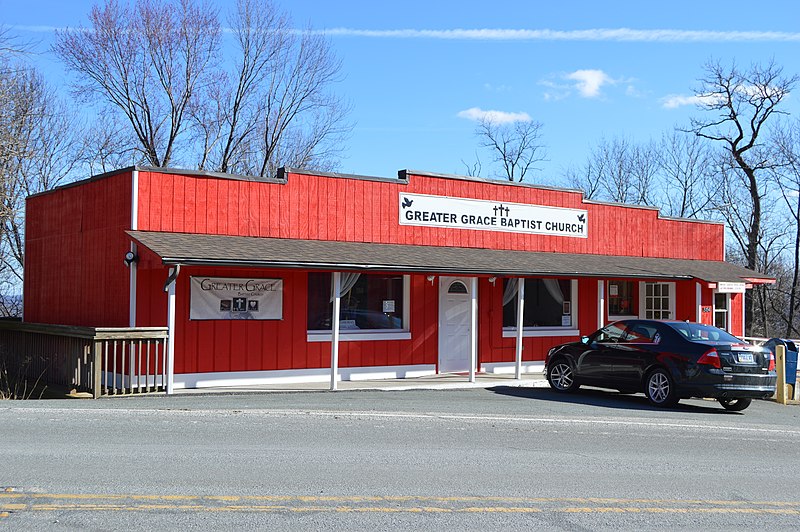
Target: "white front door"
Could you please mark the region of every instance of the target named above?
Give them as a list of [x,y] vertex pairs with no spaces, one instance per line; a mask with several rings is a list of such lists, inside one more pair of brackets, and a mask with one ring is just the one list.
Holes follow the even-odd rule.
[[468,278],[454,277],[439,277],[439,344],[438,369],[440,373],[461,372],[466,372],[470,370],[471,311],[471,299],[469,291],[470,282]]

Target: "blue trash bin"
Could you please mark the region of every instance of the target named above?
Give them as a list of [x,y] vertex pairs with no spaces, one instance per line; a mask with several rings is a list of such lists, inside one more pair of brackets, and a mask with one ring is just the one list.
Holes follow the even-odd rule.
[[775,347],[779,345],[784,345],[786,354],[785,359],[786,383],[792,385],[793,389],[796,385],[798,357],[798,350],[796,344],[790,340],[778,338],[772,338],[765,343],[763,346],[769,348],[773,355],[775,354]]

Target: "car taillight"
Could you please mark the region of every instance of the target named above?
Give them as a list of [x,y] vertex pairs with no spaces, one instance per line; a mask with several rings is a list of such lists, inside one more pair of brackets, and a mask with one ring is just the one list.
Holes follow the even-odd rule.
[[703,354],[697,362],[698,364],[702,364],[709,365],[714,368],[721,369],[721,364],[718,352],[715,348],[711,348]]
[[767,370],[772,371],[776,369],[775,355],[770,351],[766,353],[769,361],[769,366]]

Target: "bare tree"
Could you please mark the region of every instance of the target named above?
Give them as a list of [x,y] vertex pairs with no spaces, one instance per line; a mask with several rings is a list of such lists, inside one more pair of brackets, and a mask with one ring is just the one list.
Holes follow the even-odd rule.
[[[705,67],[705,76],[700,81],[700,88],[695,91],[699,102],[699,107],[712,116],[692,119],[689,131],[702,138],[718,143],[726,154],[722,160],[728,167],[724,175],[740,174],[746,193],[744,199],[749,206],[746,218],[739,213],[729,213],[725,216],[731,221],[740,224],[738,240],[741,244],[746,267],[759,270],[759,242],[762,235],[762,203],[766,173],[775,164],[768,150],[764,149],[765,128],[774,116],[784,113],[779,106],[797,83],[797,76],[784,76],[781,68],[770,62],[764,65],[755,64],[745,71],[738,69],[735,64],[725,68],[718,62],[709,62]],[[745,314],[753,315],[753,299],[747,296]],[[735,207],[726,202],[718,206],[724,211]]]
[[287,44],[291,31],[289,19],[271,3],[258,0],[237,0],[236,9],[229,21],[234,36],[237,55],[231,70],[222,69],[214,73],[214,80],[192,104],[192,114],[201,152],[199,168],[210,167],[224,173],[241,165],[248,155],[244,147],[248,146],[248,139],[256,132],[260,119],[259,97],[265,81],[276,67],[279,53]]
[[568,169],[566,178],[570,186],[582,189],[588,199],[598,199],[615,202],[648,205],[652,203],[651,198],[657,175],[657,158],[652,143],[637,144],[623,137],[616,137],[611,140],[602,139],[592,151],[582,167]]
[[475,156],[475,160],[473,163],[469,163],[462,159],[461,162],[465,169],[465,174],[470,177],[480,177],[482,169],[482,164],[478,153],[476,150]]
[[502,176],[512,182],[517,181],[522,182],[530,170],[537,169],[535,165],[540,162],[545,161],[544,146],[541,142],[541,135],[542,123],[535,121],[517,121],[510,124],[497,122],[488,117],[479,120],[475,133],[480,138],[480,146],[489,150],[492,154],[494,162],[499,163],[502,169]]
[[81,158],[79,133],[69,108],[48,88],[39,72],[19,61],[11,60],[17,53],[6,53],[7,47],[0,46],[0,315],[13,315],[21,310],[20,294],[24,259],[24,212],[26,196],[53,188],[68,179]]
[[790,281],[786,282],[779,278],[777,289],[782,290],[787,300],[786,305],[782,309],[777,309],[781,315],[785,317],[785,337],[800,336],[800,331],[795,323],[800,305],[800,293],[798,293],[800,280],[800,119],[796,119],[792,122],[780,124],[774,128],[772,135],[776,153],[780,163],[770,170],[775,181],[781,197],[787,209],[793,231],[791,247],[793,263],[788,267]]
[[131,130],[115,120],[113,114],[107,110],[101,110],[93,120],[90,127],[84,127],[85,132],[82,151],[83,155],[81,162],[91,175],[108,172],[136,164],[147,164],[147,160],[143,156],[141,151],[136,148],[138,142]]
[[564,176],[567,185],[572,188],[583,190],[585,199],[599,199],[601,192],[601,184],[600,180],[604,173],[605,160],[599,160],[590,156],[582,166],[571,166],[565,170]]
[[[300,166],[326,170],[334,168],[352,126],[345,120],[351,108],[329,90],[338,79],[341,66],[324,36],[311,31],[293,30],[290,19],[269,0],[238,0],[230,19],[233,58],[225,57],[218,14],[199,0],[137,0],[133,8],[124,7],[116,0],[108,0],[90,13],[90,29],[59,32],[55,51],[72,71],[80,76],[75,86],[77,95],[87,102],[99,95],[107,108],[113,108],[124,115],[142,156],[129,157],[157,167],[183,162],[202,169],[256,175],[272,175],[279,166]],[[106,161],[112,138],[101,133],[95,140],[97,160]],[[110,152],[128,154],[116,148]]]
[[98,96],[108,105],[119,110],[127,119],[136,137],[145,160],[153,166],[168,166],[175,156],[178,142],[185,129],[184,119],[193,96],[208,79],[210,67],[216,59],[220,37],[219,21],[213,9],[189,0],[180,0],[179,4],[146,0],[138,0],[132,9],[114,0],[108,0],[102,7],[94,6],[90,14],[91,28],[56,32],[55,52],[77,76],[75,86],[77,95],[87,104]]
[[663,135],[657,149],[653,151],[657,158],[659,183],[656,203],[666,215],[685,218],[698,218],[711,206],[712,190],[710,185],[713,166],[708,146],[700,138],[678,131],[672,131]]
[[321,170],[332,170],[352,126],[345,120],[351,108],[339,97],[329,92],[326,88],[339,79],[341,64],[334,56],[328,42],[323,36],[307,31],[287,35],[283,46],[275,56],[264,92],[260,94],[260,106],[259,113],[262,119],[257,130],[258,141],[251,145],[256,149],[252,161],[258,164],[254,173],[258,175],[273,175],[279,166],[312,167]]

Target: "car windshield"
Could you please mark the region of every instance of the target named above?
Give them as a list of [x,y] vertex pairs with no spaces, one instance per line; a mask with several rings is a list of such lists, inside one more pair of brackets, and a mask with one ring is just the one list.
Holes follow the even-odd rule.
[[707,341],[731,343],[741,343],[741,340],[721,329],[708,325],[686,322],[688,323],[669,323],[668,325],[674,329],[687,339],[691,341]]

